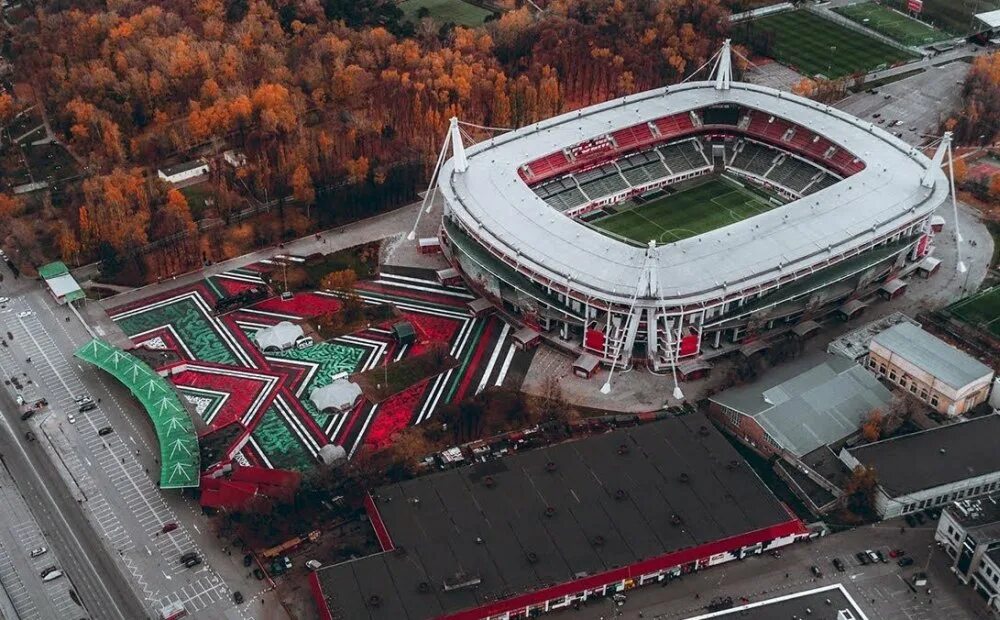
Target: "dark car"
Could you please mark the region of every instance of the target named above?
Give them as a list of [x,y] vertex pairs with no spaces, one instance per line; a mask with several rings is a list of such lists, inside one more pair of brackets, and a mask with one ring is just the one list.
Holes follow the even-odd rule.
[[233,593],[233,597],[234,603],[238,605],[243,603],[244,602],[244,598],[241,592],[240,591],[236,591]]
[[823,574],[819,567],[815,565],[814,565],[812,566],[811,566],[810,570],[813,575],[818,578],[823,576]]
[[253,556],[250,554],[246,554],[243,559],[243,563],[245,567],[250,567],[253,562]]
[[98,434],[101,436],[105,436],[110,434],[114,432],[112,427],[108,426],[106,426],[98,430]]
[[36,441],[37,438],[35,434],[31,431],[27,431],[25,434],[25,439],[30,442],[31,441]]
[[168,533],[177,529],[178,527],[177,522],[168,522],[162,526],[161,531],[163,533]]
[[865,552],[859,552],[854,555],[862,565],[868,565],[871,561]]
[[34,415],[35,411],[30,409],[21,414],[20,418],[23,422],[29,419]]
[[184,554],[180,556],[180,562],[185,563],[191,560],[199,557],[197,552],[192,551]]
[[880,562],[885,563],[888,561],[884,553],[880,550],[875,550],[875,554]]
[[912,565],[915,561],[910,557],[904,557],[897,560],[897,565],[901,567],[906,567]]
[[835,568],[839,572],[845,572],[845,567],[844,562],[838,558],[833,558],[832,562]]
[[196,557],[190,559],[183,563],[186,568],[190,568],[201,564],[202,562],[201,558],[196,556]]
[[265,576],[264,571],[259,568],[255,568],[253,571],[254,577],[259,580],[263,580]]
[[93,402],[86,402],[79,407],[78,412],[82,413],[94,410],[98,406]]
[[925,521],[924,516],[923,514],[919,513],[915,513],[914,516],[916,520],[919,525],[923,525]]
[[912,527],[916,527],[917,523],[915,517],[911,514],[907,514],[904,518],[908,526]]

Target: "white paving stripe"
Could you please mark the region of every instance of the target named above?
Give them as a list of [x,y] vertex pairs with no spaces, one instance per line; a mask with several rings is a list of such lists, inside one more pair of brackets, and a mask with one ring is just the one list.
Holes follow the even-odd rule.
[[494,384],[496,386],[501,386],[505,378],[512,360],[516,351],[515,345],[511,344],[506,357],[501,367],[500,371]]
[[486,386],[492,373],[493,369],[506,338],[510,330],[509,324],[504,323],[500,336],[493,350],[489,361],[477,388],[475,394],[479,394]]

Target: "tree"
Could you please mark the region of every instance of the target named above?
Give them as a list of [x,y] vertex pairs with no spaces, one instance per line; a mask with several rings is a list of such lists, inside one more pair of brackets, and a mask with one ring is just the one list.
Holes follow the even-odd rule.
[[876,408],[871,410],[864,419],[861,426],[862,437],[868,442],[878,441],[881,437],[883,431],[885,419],[881,410]]
[[320,285],[322,289],[342,292],[349,297],[354,295],[357,278],[356,272],[352,269],[348,268],[343,270],[335,271],[329,273],[321,279]]
[[316,196],[313,182],[308,169],[305,165],[299,164],[295,169],[292,175],[291,180],[294,198],[299,201],[307,205],[307,218],[308,216],[308,209],[315,201]]
[[957,186],[961,186],[967,179],[967,165],[964,159],[958,158],[954,160],[953,165],[954,181]]
[[8,124],[14,117],[16,109],[13,97],[8,93],[0,93],[0,128]]
[[850,514],[862,520],[873,520],[877,518],[876,501],[878,490],[878,481],[874,468],[859,465],[853,471],[850,478],[844,488],[845,507]]

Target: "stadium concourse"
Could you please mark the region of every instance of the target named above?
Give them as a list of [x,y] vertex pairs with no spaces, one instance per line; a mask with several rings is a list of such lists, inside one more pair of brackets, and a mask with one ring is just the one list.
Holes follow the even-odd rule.
[[[934,160],[870,122],[813,101],[767,87],[732,81],[728,41],[716,58],[715,78],[640,93],[578,110],[465,147],[459,120],[453,119],[435,186],[445,205],[439,233],[443,253],[473,289],[557,347],[577,356],[593,356],[606,366],[625,369],[637,363],[659,372],[695,365],[703,367],[716,351],[766,347],[768,338],[838,313],[906,272],[935,248],[929,218],[948,199],[949,186],[940,166],[951,139],[943,139]],[[449,145],[453,156],[443,161]]]
[[809,536],[806,528],[773,494],[702,414],[692,412],[649,424],[575,440],[428,475],[374,490],[365,505],[384,552],[320,569],[309,576],[314,597],[322,620],[418,620],[429,618],[457,620],[522,618],[606,597],[644,585],[667,582],[685,574],[780,547]]
[[[109,310],[109,316],[136,345],[134,352],[155,353],[156,368],[196,410],[203,423],[200,439],[207,469],[228,463],[303,472],[318,462],[320,451],[328,444],[340,445],[352,457],[364,446],[387,446],[395,434],[407,426],[429,419],[440,406],[470,396],[489,386],[518,387],[533,353],[514,348],[511,328],[494,316],[475,317],[466,305],[474,297],[463,287],[446,287],[425,276],[382,272],[372,280],[357,282],[356,292],[365,304],[393,304],[400,317],[304,348],[264,354],[252,343],[255,331],[285,320],[304,325],[319,315],[339,311],[342,305],[336,293],[302,292],[287,300],[274,296],[220,315],[214,309],[218,300],[264,284],[265,275],[277,267],[272,261],[263,261],[225,272]],[[344,414],[318,411],[308,397],[312,390],[331,383],[338,374],[359,372],[421,353],[435,345],[445,345],[459,366],[409,387],[375,404],[364,399]],[[413,345],[401,345],[392,339],[390,323],[403,318],[413,324],[419,337]]]

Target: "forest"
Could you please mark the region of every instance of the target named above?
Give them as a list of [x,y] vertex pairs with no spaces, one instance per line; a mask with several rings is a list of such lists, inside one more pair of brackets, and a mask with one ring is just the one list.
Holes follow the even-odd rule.
[[[9,235],[5,241],[35,263],[56,254],[75,265],[100,258],[116,270],[131,263],[140,279],[152,261],[180,271],[216,259],[412,199],[429,174],[451,115],[485,127],[516,127],[599,101],[679,81],[713,54],[724,35],[728,5],[720,0],[549,0],[542,11],[512,3],[480,28],[468,29],[424,19],[409,23],[392,0],[166,0],[154,3],[136,0],[39,0],[18,24],[4,30],[1,50],[13,63],[13,94],[0,95],[0,125],[10,121],[17,110],[39,103],[54,133],[80,162],[81,178],[40,199],[0,198],[0,222]],[[198,157],[214,160],[226,149],[242,149],[248,163],[230,175],[212,170],[210,206],[195,214],[185,195],[168,189],[156,179],[156,168]],[[292,195],[264,215],[241,221],[233,215]]]

